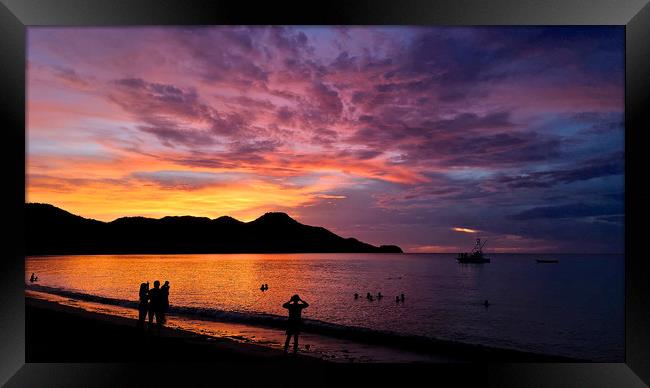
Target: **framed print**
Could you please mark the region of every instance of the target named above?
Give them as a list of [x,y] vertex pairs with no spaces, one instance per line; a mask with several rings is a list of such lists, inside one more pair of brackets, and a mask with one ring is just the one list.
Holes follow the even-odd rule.
[[229,2],[2,2],[3,107],[11,157],[7,235],[9,251],[3,263],[2,378],[10,386],[214,385],[216,377],[243,385],[272,384],[286,378],[289,384],[329,386],[343,379],[350,384],[415,384],[423,379],[463,386],[643,386],[650,381],[648,264],[644,257],[644,221],[647,217],[644,161],[649,49],[646,40],[650,7],[644,1],[515,3],[451,2],[363,2],[308,5],[292,2],[257,5]]

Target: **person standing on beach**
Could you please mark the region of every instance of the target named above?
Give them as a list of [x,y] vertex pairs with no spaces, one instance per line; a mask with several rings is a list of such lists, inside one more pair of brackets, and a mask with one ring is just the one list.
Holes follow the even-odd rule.
[[303,309],[308,307],[310,305],[303,300],[297,294],[292,296],[288,302],[284,303],[282,307],[288,310],[289,315],[286,333],[287,337],[285,342],[284,351],[287,354],[291,337],[292,335],[294,338],[293,354],[296,355],[298,348],[298,337],[300,333],[302,322],[301,313]]
[[166,314],[169,307],[169,281],[165,281],[164,285],[161,288],[161,309],[160,313],[161,323],[165,324],[166,318]]
[[160,336],[161,323],[162,325],[161,318],[161,294],[160,283],[157,279],[154,283],[154,288],[150,289],[148,295],[149,302],[148,319],[149,323],[148,328],[150,332],[152,330],[154,314],[156,319],[157,332]]
[[139,316],[137,326],[139,329],[143,329],[145,320],[147,315],[148,307],[148,299],[149,283],[148,282],[144,283],[141,283],[139,293],[139,301],[138,308]]

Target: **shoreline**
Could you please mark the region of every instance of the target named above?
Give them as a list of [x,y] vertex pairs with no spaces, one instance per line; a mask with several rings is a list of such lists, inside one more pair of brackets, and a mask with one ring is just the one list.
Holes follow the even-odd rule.
[[157,362],[175,361],[186,362],[207,361],[282,363],[297,363],[305,364],[326,362],[316,358],[299,354],[295,356],[285,356],[282,351],[254,344],[240,343],[224,338],[213,337],[175,328],[163,327],[159,337],[154,333],[142,332],[136,328],[136,320],[118,316],[88,311],[81,308],[68,306],[53,302],[26,296],[25,300],[26,312],[26,362]]
[[[582,360],[565,357],[524,352],[516,350],[504,349],[427,338],[393,336],[369,330],[357,331],[332,336],[327,330],[321,331],[305,332],[301,337],[301,346],[306,343],[314,343],[316,348],[325,349],[329,348],[330,355],[314,353],[306,355],[301,347],[299,357],[325,361],[330,356],[332,360],[350,362],[502,362],[586,362]],[[244,353],[244,357],[255,358],[260,357],[265,358],[272,354],[276,357],[283,357],[282,350],[278,349],[278,342],[282,342],[282,338],[277,338],[278,327],[270,328],[265,325],[242,324],[238,322],[203,321],[204,324],[226,327],[232,326],[241,327],[260,338],[264,336],[263,331],[275,331],[276,338],[272,347],[264,342],[250,343],[236,335],[205,335],[196,332],[210,333],[210,330],[183,330],[182,326],[164,327],[160,337],[172,336],[182,342],[193,343],[197,341],[204,344],[227,343],[229,349],[238,349]],[[50,300],[45,300],[33,294],[26,296],[26,304],[33,312],[42,313],[47,310],[50,315],[74,315],[78,325],[82,325],[98,321],[106,325],[105,330],[115,331],[117,326],[130,328],[131,333],[126,333],[133,337],[136,319],[107,313],[100,308],[95,311],[89,311],[83,307],[66,305]],[[36,332],[48,330],[27,317],[27,322]],[[65,299],[66,297],[49,293],[42,293]],[[358,352],[359,348],[365,351],[370,357]],[[250,348],[255,350],[256,355],[251,354]],[[32,346],[28,340],[27,347]],[[190,316],[189,320],[197,321]],[[254,330],[262,331],[261,335]],[[75,300],[68,297],[67,301]],[[108,308],[115,306],[103,305]],[[69,342],[75,342],[73,337]]]

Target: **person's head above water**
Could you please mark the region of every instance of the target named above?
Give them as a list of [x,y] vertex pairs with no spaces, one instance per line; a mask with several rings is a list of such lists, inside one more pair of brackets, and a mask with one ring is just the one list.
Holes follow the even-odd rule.
[[154,286],[155,288],[159,288],[160,284],[160,281],[156,280],[155,282],[154,280]]
[[291,297],[290,301],[295,302],[299,301],[300,299],[300,298],[298,294],[296,294]]

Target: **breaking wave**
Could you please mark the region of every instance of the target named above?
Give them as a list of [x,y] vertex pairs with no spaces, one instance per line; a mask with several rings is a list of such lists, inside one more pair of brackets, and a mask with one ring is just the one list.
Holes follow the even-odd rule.
[[[548,357],[542,354],[534,354],[513,349],[498,349],[476,344],[471,344],[415,335],[405,335],[393,332],[377,330],[354,326],[348,326],[317,320],[303,319],[302,331],[310,333],[351,340],[417,351],[453,354],[482,353],[484,352],[518,354],[525,357],[530,356],[536,361]],[[212,308],[206,308],[170,305],[168,314],[197,319],[220,322],[229,322],[282,329],[286,328],[286,317],[273,314],[263,313],[228,311]],[[137,309],[137,301],[106,297],[58,288],[38,285],[28,284],[25,289],[53,294],[77,300]],[[557,356],[547,356],[554,360],[558,360]]]

